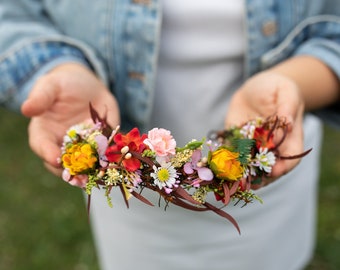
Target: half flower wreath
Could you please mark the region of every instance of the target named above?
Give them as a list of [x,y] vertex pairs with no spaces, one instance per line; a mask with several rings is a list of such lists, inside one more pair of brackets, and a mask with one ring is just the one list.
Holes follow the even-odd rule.
[[[107,123],[105,117],[101,118],[90,104],[90,110],[93,122],[79,124],[71,127],[64,137],[62,148],[61,164],[64,169],[62,176],[64,180],[73,185],[83,188],[89,196],[88,207],[90,206],[90,196],[93,188],[104,188],[109,205],[112,206],[110,193],[113,188],[120,188],[127,207],[129,198],[134,197],[149,205],[154,205],[142,195],[142,190],[146,188],[156,192],[164,199],[166,208],[171,203],[190,210],[199,211],[212,211],[230,221],[240,233],[239,226],[234,218],[221,209],[232,201],[236,204],[241,201],[245,205],[255,200],[262,201],[251,189],[252,185],[258,185],[270,174],[277,159],[289,159],[300,158],[307,154],[310,150],[295,156],[284,157],[280,156],[278,148],[284,140],[287,132],[288,124],[284,120],[277,117],[273,117],[266,119],[259,118],[250,121],[239,127],[211,133],[209,140],[192,140],[183,147],[179,148],[170,131],[162,128],[155,128],[142,135],[138,129],[134,128],[125,134],[119,131],[119,127],[113,130]],[[207,193],[213,193],[217,201],[222,201],[222,207],[217,207],[207,201]],[[274,131],[283,130],[281,139],[274,143]],[[209,155],[203,157],[203,150],[206,146]]]

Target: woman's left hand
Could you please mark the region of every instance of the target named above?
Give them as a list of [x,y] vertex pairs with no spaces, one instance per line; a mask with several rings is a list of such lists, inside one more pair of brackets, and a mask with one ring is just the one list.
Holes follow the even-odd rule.
[[[264,71],[248,79],[241,88],[237,90],[231,99],[225,121],[225,126],[228,127],[241,124],[249,120],[260,116],[264,118],[272,116],[284,117],[289,124],[288,132],[284,142],[279,148],[280,155],[287,156],[299,154],[303,152],[303,125],[304,103],[303,97],[297,84],[290,78],[271,71]],[[278,159],[274,166],[269,179],[264,181],[261,186],[266,185],[293,169],[298,163],[300,159]],[[258,186],[252,188],[260,188]]]

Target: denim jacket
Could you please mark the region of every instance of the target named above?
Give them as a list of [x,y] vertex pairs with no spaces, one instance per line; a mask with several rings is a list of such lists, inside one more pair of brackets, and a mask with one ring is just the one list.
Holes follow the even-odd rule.
[[[37,78],[60,63],[71,61],[79,62],[92,68],[111,90],[119,101],[123,123],[128,127],[135,126],[144,127],[150,117],[156,72],[162,14],[160,0],[103,0],[99,1],[81,0],[1,0],[0,5],[0,104],[13,108],[19,108]],[[340,77],[340,0],[245,0],[246,4],[245,18],[246,22],[247,48],[244,64],[245,79],[255,73],[270,67],[294,55],[305,54],[317,57],[325,63]],[[332,113],[327,115],[339,121],[340,115]]]

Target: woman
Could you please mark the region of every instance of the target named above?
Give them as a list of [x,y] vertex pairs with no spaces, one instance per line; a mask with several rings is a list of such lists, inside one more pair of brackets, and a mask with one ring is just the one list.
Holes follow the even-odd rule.
[[[313,147],[313,151],[296,166],[298,161],[279,161],[273,171],[271,180],[279,180],[257,191],[265,205],[253,204],[241,209],[234,207],[226,209],[238,220],[242,232],[241,236],[223,220],[208,213],[192,213],[171,205],[167,211],[133,202],[127,211],[119,194],[113,194],[114,209],[108,208],[101,192],[93,197],[92,214],[94,233],[102,269],[258,269],[302,269],[310,258],[313,248],[318,160],[321,136],[321,126],[319,120],[305,112],[323,109],[339,103],[340,49],[340,10],[334,1],[232,1],[180,1],[176,0],[92,1],[4,0],[0,5],[0,39],[2,80],[0,86],[3,103],[13,108],[20,108],[25,116],[32,117],[29,128],[30,146],[43,160],[50,171],[60,175],[59,158],[61,138],[68,127],[89,117],[88,106],[89,101],[102,113],[107,109],[110,123],[114,126],[120,121],[125,130],[137,125],[142,130],[157,126],[170,129],[180,146],[193,138],[201,138],[210,130],[241,123],[253,117],[277,114],[286,118],[293,126],[280,150],[284,154],[300,153],[304,148]],[[338,115],[334,112],[326,112],[327,117]]]

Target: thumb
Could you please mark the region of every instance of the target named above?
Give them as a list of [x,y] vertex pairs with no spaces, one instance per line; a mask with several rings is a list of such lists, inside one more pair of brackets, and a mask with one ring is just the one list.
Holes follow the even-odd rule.
[[24,102],[21,107],[21,113],[27,117],[31,117],[36,116],[41,114],[49,108],[50,108],[55,101],[57,97],[57,90],[56,92],[57,86],[51,82],[47,83],[44,83],[45,80],[39,80],[33,88],[28,98]]
[[292,127],[297,124],[297,125],[301,124],[303,111],[304,111],[304,105],[302,101],[301,95],[298,89],[293,87],[291,88],[286,88],[285,91],[280,91],[279,94],[279,101],[277,115],[285,117],[287,122],[290,123],[290,127]]

